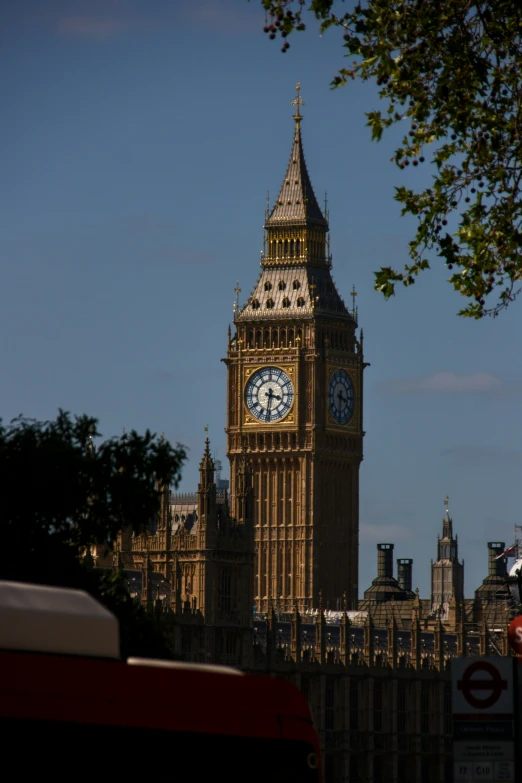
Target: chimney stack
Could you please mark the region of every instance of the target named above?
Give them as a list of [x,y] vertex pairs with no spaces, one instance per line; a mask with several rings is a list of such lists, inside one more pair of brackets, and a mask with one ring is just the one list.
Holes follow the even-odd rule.
[[493,577],[502,577],[506,575],[506,565],[505,558],[496,559],[498,555],[503,554],[505,547],[505,542],[488,542],[488,576]]
[[397,559],[398,571],[398,584],[400,589],[406,591],[412,592],[412,571],[413,559],[401,558]]
[[377,543],[378,557],[378,577],[382,577],[393,578],[393,553],[394,545],[389,543]]

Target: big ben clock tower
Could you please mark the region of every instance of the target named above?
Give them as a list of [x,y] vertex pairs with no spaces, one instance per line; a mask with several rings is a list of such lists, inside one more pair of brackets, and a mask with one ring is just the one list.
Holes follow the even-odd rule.
[[233,516],[241,497],[240,467],[242,454],[246,448],[253,470],[255,541],[255,605],[264,613],[272,602],[288,611],[297,604],[300,610],[317,608],[322,598],[324,608],[342,608],[345,593],[349,608],[357,607],[358,585],[359,468],[362,457],[363,341],[356,339],[356,313],[348,311],[331,278],[327,215],[323,215],[314,194],[302,149],[300,109],[303,103],[297,84],[291,156],[279,195],[265,223],[265,249],[262,255],[260,275],[246,304],[235,311],[235,332],[228,347],[227,452],[231,466],[231,499]]

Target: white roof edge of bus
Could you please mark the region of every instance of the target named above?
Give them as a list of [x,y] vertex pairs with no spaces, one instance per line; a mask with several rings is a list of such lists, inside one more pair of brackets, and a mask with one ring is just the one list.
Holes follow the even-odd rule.
[[127,659],[127,663],[130,665],[147,666],[151,667],[175,669],[180,670],[192,670],[200,672],[205,672],[223,674],[237,675],[244,676],[243,672],[235,668],[226,666],[175,661],[132,657]]
[[0,649],[119,659],[119,624],[115,616],[85,591],[23,583],[0,581]]

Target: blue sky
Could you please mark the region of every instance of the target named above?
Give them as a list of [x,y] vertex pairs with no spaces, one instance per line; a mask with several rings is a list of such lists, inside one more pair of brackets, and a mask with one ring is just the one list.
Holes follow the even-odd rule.
[[225,352],[236,279],[247,297],[258,274],[266,191],[276,196],[286,168],[292,137],[291,102],[297,80],[304,100],[303,140],[309,169],[318,198],[328,191],[335,281],[346,301],[354,283],[369,367],[365,379],[365,457],[361,470],[361,594],[376,574],[376,542],[395,542],[395,556],[414,558],[414,584],[428,597],[430,558],[435,557],[446,493],[465,564],[466,596],[470,596],[487,572],[487,540],[512,540],[514,523],[520,523],[522,361],[520,347],[522,303],[495,320],[468,322],[455,316],[464,303],[445,281],[449,275],[439,258],[417,284],[386,303],[373,289],[373,271],[383,265],[403,266],[413,226],[393,199],[394,185],[421,186],[430,180],[429,166],[400,172],[389,160],[400,133],[395,129],[379,144],[371,143],[364,113],[379,105],[374,86],[355,83],[332,93],[328,84],[342,62],[341,36],[334,31],[321,39],[314,30],[294,37],[286,55],[262,33],[263,17],[258,0],[175,0],[18,0],[1,7],[0,90],[2,95],[0,207],[1,215],[0,359],[3,370],[0,415],[7,420],[21,413],[38,418],[53,418],[58,408],[97,416],[104,436],[120,433],[123,427],[161,432],[191,449],[181,489],[194,489],[206,423],[217,455],[225,460]]

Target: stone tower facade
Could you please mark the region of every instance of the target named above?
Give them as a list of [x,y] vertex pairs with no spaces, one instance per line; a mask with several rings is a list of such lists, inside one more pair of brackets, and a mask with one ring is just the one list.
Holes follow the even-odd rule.
[[301,100],[298,87],[290,161],[277,199],[265,221],[265,247],[261,260],[261,272],[249,299],[235,314],[235,335],[230,337],[226,361],[228,370],[227,449],[231,470],[232,516],[240,516],[241,456],[246,447],[252,465],[254,492],[255,566],[254,594],[257,611],[266,612],[272,603],[282,610],[317,608],[321,592],[324,608],[341,608],[345,593],[349,609],[358,606],[359,467],[363,456],[363,342],[356,334],[356,311],[349,312],[332,281],[328,221],[318,205],[307,169],[301,140]]
[[464,600],[464,563],[458,560],[458,537],[453,535],[453,522],[449,514],[448,499],[445,500],[446,510],[443,522],[442,538],[438,539],[437,561],[431,565],[432,579],[432,593],[431,597],[432,609],[440,612],[444,618],[448,615],[450,604],[460,606]]

